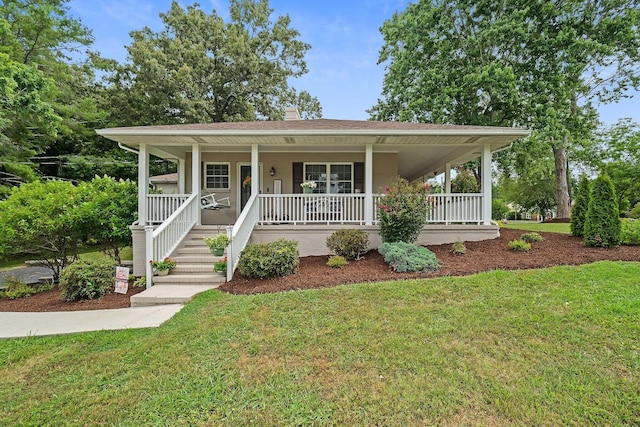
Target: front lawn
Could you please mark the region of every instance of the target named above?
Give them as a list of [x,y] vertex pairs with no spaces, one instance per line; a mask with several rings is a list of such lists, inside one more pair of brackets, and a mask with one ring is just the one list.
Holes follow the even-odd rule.
[[211,291],[199,296],[170,321],[156,329],[113,332],[97,332],[58,337],[0,341],[0,417],[6,425],[302,425],[640,425],[640,263],[600,262],[584,266],[508,272],[496,271],[460,278],[444,278],[345,286],[330,289],[245,296],[237,296]]
[[507,228],[514,229],[537,232],[551,232],[569,234],[570,232],[570,223],[542,223],[534,221],[517,221],[515,222],[509,222],[501,223],[501,227]]

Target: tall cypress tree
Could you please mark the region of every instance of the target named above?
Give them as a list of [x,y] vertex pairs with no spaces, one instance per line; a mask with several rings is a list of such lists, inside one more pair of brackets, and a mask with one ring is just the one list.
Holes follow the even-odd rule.
[[601,175],[594,181],[586,215],[584,226],[584,242],[586,246],[613,247],[619,245],[621,234],[621,225],[619,215],[619,209],[614,187],[610,178],[606,175]]
[[586,175],[582,175],[580,180],[575,202],[572,208],[571,215],[570,229],[573,236],[582,237],[584,234],[584,225],[589,203],[591,192],[591,183]]

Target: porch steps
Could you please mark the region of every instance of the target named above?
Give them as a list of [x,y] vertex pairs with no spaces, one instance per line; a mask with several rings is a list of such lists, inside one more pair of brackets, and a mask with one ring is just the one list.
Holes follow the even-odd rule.
[[[142,292],[131,297],[131,306],[137,306],[189,302],[197,293],[216,288],[225,283],[226,279],[224,275],[213,271],[213,264],[221,258],[212,254],[202,238],[218,234],[218,226],[197,226],[192,230],[171,258],[177,262],[177,266],[166,276],[154,276],[154,286]],[[220,232],[225,232],[224,226]]]

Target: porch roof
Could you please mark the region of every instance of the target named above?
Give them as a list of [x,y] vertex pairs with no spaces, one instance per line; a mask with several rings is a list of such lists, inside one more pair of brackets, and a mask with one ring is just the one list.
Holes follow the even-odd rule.
[[170,159],[184,159],[187,152],[191,151],[193,144],[200,144],[202,152],[213,151],[249,152],[253,144],[258,144],[261,152],[344,152],[364,149],[365,145],[373,145],[373,152],[398,152],[398,172],[409,179],[414,179],[424,175],[442,172],[446,163],[460,164],[480,156],[483,145],[488,143],[494,152],[508,146],[514,141],[529,135],[529,130],[518,128],[390,122],[319,119],[310,120],[257,121],[113,128],[96,130],[98,134],[132,148],[137,148],[143,143],[148,144],[151,153],[160,157]]

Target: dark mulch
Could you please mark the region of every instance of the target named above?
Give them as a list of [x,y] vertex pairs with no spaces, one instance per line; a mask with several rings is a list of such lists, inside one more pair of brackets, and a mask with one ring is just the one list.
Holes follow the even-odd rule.
[[[249,280],[236,273],[233,280],[220,287],[222,291],[238,294],[248,294],[331,287],[341,284],[372,282],[413,278],[426,278],[444,276],[463,276],[497,269],[508,270],[542,268],[560,265],[579,265],[601,260],[628,261],[640,261],[640,246],[622,246],[614,249],[588,248],[583,245],[582,240],[565,234],[551,233],[539,233],[545,238],[544,242],[534,243],[531,252],[513,252],[507,245],[509,241],[519,238],[523,231],[507,229],[501,229],[501,236],[494,240],[466,243],[467,252],[463,255],[452,255],[450,244],[429,247],[443,263],[439,272],[425,273],[394,273],[375,250],[368,252],[362,260],[350,262],[345,268],[335,269],[326,266],[328,256],[301,257],[299,273],[289,276],[263,280]],[[66,303],[59,300],[60,290],[54,290],[19,300],[0,299],[0,311],[58,311],[85,310],[128,307],[130,296],[143,290],[143,288],[131,288],[126,296],[111,293],[99,300]]]
[[303,289],[332,287],[341,284],[368,282],[414,278],[425,278],[445,276],[463,276],[497,269],[508,270],[542,268],[560,265],[579,265],[601,260],[640,261],[640,246],[623,246],[611,249],[585,247],[581,239],[564,234],[554,233],[539,233],[545,238],[544,242],[534,243],[530,252],[516,252],[508,247],[508,242],[519,238],[523,230],[501,229],[501,236],[493,240],[478,242],[465,242],[467,250],[464,255],[455,255],[451,253],[452,244],[433,246],[429,247],[443,263],[438,272],[422,273],[394,273],[376,251],[369,251],[363,260],[353,261],[341,269],[334,269],[326,266],[328,256],[301,257],[300,271],[294,275],[264,280],[250,280],[242,277],[237,271],[232,281],[225,284],[219,289],[236,294],[251,294]]

